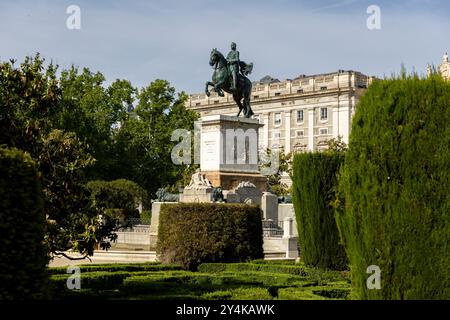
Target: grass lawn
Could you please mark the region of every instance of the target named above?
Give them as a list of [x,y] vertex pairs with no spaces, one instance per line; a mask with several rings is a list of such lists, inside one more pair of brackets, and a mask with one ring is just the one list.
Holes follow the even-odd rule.
[[156,263],[91,265],[80,266],[81,272],[81,290],[69,290],[66,285],[67,279],[71,275],[66,273],[66,267],[49,268],[53,299],[145,299],[149,300],[164,299],[245,300],[261,300],[280,299],[284,300],[329,299],[346,299],[350,292],[350,283],[347,272],[327,271],[311,268],[289,261],[272,261],[256,260],[248,263],[209,263],[200,265],[197,272],[184,271],[179,266]]

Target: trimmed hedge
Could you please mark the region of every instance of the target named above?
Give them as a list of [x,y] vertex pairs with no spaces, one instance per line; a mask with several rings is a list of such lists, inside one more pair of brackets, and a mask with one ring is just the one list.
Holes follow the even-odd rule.
[[178,204],[162,205],[160,214],[157,250],[162,262],[181,264],[185,269],[195,270],[201,262],[239,262],[263,257],[263,251],[262,224],[261,220],[262,214],[259,206],[240,204],[180,203]]
[[275,264],[249,263],[203,263],[198,266],[198,272],[209,273],[217,273],[227,271],[237,272],[250,271],[256,272],[257,271],[263,272],[278,273],[282,273],[295,275],[306,276],[307,272],[303,266],[302,266]]
[[[98,271],[111,272],[125,271],[129,272],[150,271],[172,271],[181,270],[181,267],[177,265],[166,264],[162,264],[158,262],[152,262],[148,263],[116,264],[80,265],[79,267],[81,272],[94,272]],[[55,267],[49,269],[49,274],[66,274],[67,271],[67,267]]]
[[[81,289],[87,289],[96,291],[105,290],[118,289],[122,283],[124,279],[130,276],[130,273],[125,271],[116,272],[98,271],[99,272],[80,273]],[[72,274],[60,274],[52,275],[50,278],[52,290],[54,290],[54,297],[56,297],[60,294],[65,294],[63,293],[68,292],[73,291],[67,288],[67,280]]]
[[147,200],[147,193],[137,184],[132,181],[124,179],[118,179],[120,180],[108,181],[95,180],[88,182],[87,186],[91,193],[91,198],[97,207],[105,208],[107,213],[113,218],[116,218],[120,220],[126,220],[129,218],[139,218],[139,212],[137,208],[138,202],[145,203]]
[[335,192],[337,188],[337,174],[344,158],[343,153],[337,152],[329,153],[304,153],[296,154],[293,162],[292,185],[293,198],[299,237],[299,243],[302,261],[307,265],[326,269],[343,270],[347,268],[347,260],[344,248],[340,243],[340,238],[334,215],[333,201],[335,200]]
[[[356,297],[362,299],[450,299],[450,182],[450,83],[434,76],[426,80],[415,77],[375,81],[360,101],[353,122],[348,151],[340,180],[340,190],[345,198],[344,210],[339,212],[337,219],[341,235],[345,243],[351,266],[352,282]],[[366,273],[369,265],[377,265],[381,270],[381,289],[368,290],[366,283],[370,274]]]
[[41,189],[38,173],[35,164],[29,155],[17,149],[6,149],[0,146],[0,235],[0,299],[28,299],[45,298],[47,283],[47,273],[46,266],[49,260],[46,247],[44,243],[45,219]]

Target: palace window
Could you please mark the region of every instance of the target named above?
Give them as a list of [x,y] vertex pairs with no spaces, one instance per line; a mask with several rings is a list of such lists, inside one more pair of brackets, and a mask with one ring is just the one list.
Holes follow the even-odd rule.
[[302,89],[298,89],[297,92],[299,94],[303,93],[305,91]]
[[297,138],[301,138],[304,137],[304,130],[299,130],[297,131],[296,132],[296,136]]
[[281,124],[281,113],[275,113],[274,116],[274,125],[276,126],[280,126]]
[[328,109],[326,108],[320,108],[320,119],[321,121],[325,121],[328,120]]
[[324,91],[327,90],[327,86],[322,86],[321,85],[320,90]]
[[328,135],[328,128],[320,128],[319,133],[320,131],[320,135]]
[[274,132],[273,135],[273,140],[277,141],[278,140],[281,138],[281,133],[279,132]]
[[297,122],[303,122],[304,120],[304,111],[302,110],[297,110]]

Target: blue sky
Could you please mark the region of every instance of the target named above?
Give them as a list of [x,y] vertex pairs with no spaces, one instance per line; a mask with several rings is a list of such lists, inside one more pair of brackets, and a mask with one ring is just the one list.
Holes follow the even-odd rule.
[[[134,85],[141,87],[158,78],[167,79],[179,91],[183,90],[191,93],[203,91],[205,82],[210,79],[212,71],[208,63],[210,50],[216,47],[226,55],[231,40],[237,43],[243,61],[254,62],[254,71],[250,77],[254,81],[268,74],[280,79],[293,78],[301,74],[312,74],[336,71],[340,69],[350,69],[381,77],[399,71],[402,62],[409,69],[424,73],[427,63],[439,64],[443,53],[450,50],[450,1],[431,0],[389,1],[372,0],[266,1],[261,0],[181,1],[166,0],[162,1],[143,0],[113,1],[62,0],[12,1],[0,0],[0,60],[21,59],[38,51],[48,60],[53,60],[62,67],[74,65],[102,72],[110,83],[117,78],[130,80]],[[66,25],[66,8],[73,3],[81,8],[81,30],[67,30]],[[370,30],[366,28],[367,7],[374,4],[381,8],[381,30]]]

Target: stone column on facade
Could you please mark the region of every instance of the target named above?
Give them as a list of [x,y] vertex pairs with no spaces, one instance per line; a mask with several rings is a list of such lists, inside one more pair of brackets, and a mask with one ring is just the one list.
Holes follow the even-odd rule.
[[309,108],[308,111],[308,151],[313,152],[314,150],[314,108]]
[[[333,130],[332,135],[333,133],[333,138],[337,138],[338,137],[340,133],[339,122],[339,105],[335,105],[337,106],[333,106],[332,112],[333,112],[332,118],[333,124]],[[339,100],[339,97],[338,98]]]
[[264,126],[263,132],[263,136],[261,144],[265,146],[267,149],[269,146],[269,129],[270,125],[269,120],[269,113],[263,113],[262,117]]
[[287,153],[291,152],[291,111],[286,111],[285,114],[285,149],[284,147],[285,153]]

